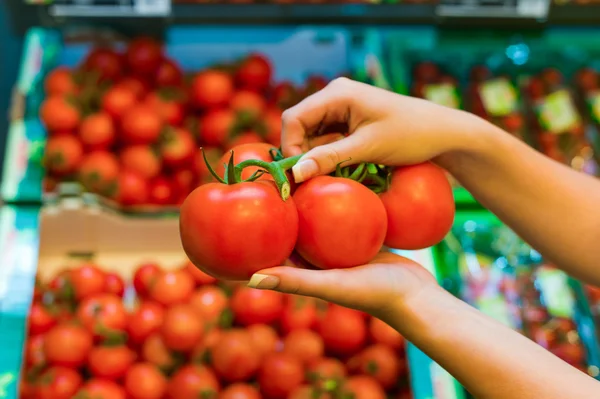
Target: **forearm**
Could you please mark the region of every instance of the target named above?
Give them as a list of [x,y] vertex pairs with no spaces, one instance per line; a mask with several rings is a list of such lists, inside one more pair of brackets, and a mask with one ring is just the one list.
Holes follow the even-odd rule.
[[600,383],[585,374],[563,362],[556,357],[528,339],[488,317],[438,287],[432,290],[424,292],[410,303],[398,304],[398,310],[386,322],[396,329],[434,360],[458,379],[475,397],[485,399],[568,399],[600,397]]
[[470,123],[472,139],[464,148],[441,158],[440,163],[483,205],[494,213],[505,223],[549,260],[576,277],[600,286],[600,269],[597,262],[600,251],[600,213],[598,209],[600,202],[600,183],[594,178],[573,170],[546,157],[508,134],[477,118],[473,118]]

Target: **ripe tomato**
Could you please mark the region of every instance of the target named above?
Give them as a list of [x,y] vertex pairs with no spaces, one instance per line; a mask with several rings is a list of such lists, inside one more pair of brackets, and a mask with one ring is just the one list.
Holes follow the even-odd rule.
[[183,203],[187,195],[196,187],[197,177],[195,172],[192,167],[186,167],[176,170],[172,176],[172,185],[175,191],[178,204]]
[[99,399],[126,399],[126,394],[123,388],[118,384],[112,381],[105,379],[94,378],[89,380],[85,383],[74,397],[74,399],[86,399],[90,398]]
[[209,357],[209,354],[220,338],[222,333],[222,330],[216,327],[210,327],[207,331],[203,340],[202,340],[196,345],[192,351],[190,358],[193,362],[198,363],[203,363],[207,361]]
[[112,273],[106,273],[106,279],[105,277],[106,284],[105,291],[111,294],[118,295],[116,296],[123,297],[125,289],[125,285],[123,280],[118,274],[110,272]]
[[33,335],[28,338],[25,348],[25,362],[26,366],[31,367],[43,367],[46,363],[46,359],[44,351],[44,346],[45,334],[39,334],[37,335]]
[[161,116],[155,112],[152,108],[147,105],[141,104],[137,104],[132,108],[123,116],[121,125],[122,133],[121,137],[127,144],[137,144],[148,145],[157,142],[163,126]]
[[217,279],[203,272],[199,269],[191,262],[188,260],[182,268],[182,269],[188,272],[192,276],[195,281],[197,285],[207,285],[216,283]]
[[82,377],[75,369],[58,366],[48,368],[43,374],[41,374],[35,387],[35,399],[71,399],[78,390],[82,383]]
[[188,130],[181,128],[173,128],[166,131],[161,138],[160,151],[163,161],[166,166],[174,169],[180,167],[187,165],[191,163],[196,153],[196,144],[192,135]]
[[124,148],[120,154],[121,163],[125,169],[135,172],[140,176],[146,179],[150,179],[159,175],[162,167],[161,160],[156,152],[150,147],[146,145],[133,145]]
[[127,326],[127,315],[121,298],[112,294],[105,293],[89,297],[83,300],[78,307],[77,314],[78,318],[81,322],[90,332],[99,337],[105,337],[125,330]]
[[106,149],[114,143],[116,134],[112,119],[107,113],[99,112],[90,115],[83,119],[79,131],[79,137],[86,148],[92,150],[101,150]]
[[88,361],[88,369],[94,377],[115,380],[122,378],[130,367],[134,362],[136,358],[136,354],[126,346],[122,345],[120,346],[100,346],[93,348],[89,354]]
[[283,351],[295,357],[300,360],[305,364],[309,364],[320,358],[324,355],[324,344],[323,340],[316,332],[309,330],[294,330],[285,337],[283,344]]
[[73,131],[77,129],[81,120],[80,113],[76,106],[64,97],[59,95],[55,95],[46,98],[41,105],[39,112],[41,120],[49,131]]
[[230,101],[230,108],[232,109],[237,113],[243,113],[245,117],[251,117],[255,118],[263,114],[266,107],[266,103],[263,97],[259,94],[253,91],[247,90],[240,90],[234,94]]
[[322,269],[343,268],[352,267],[364,264],[374,258],[381,248],[386,234],[387,218],[384,206],[377,195],[361,184],[350,179],[327,176],[319,176],[299,185],[293,197],[298,209],[299,227],[296,249],[300,255],[312,264]]
[[176,270],[172,271],[166,271],[158,275],[150,288],[150,297],[155,301],[163,305],[168,306],[180,303],[187,303],[189,300],[194,290],[195,286],[193,279],[189,274],[180,270]]
[[137,363],[130,367],[126,374],[124,384],[125,389],[130,399],[161,399],[165,396],[167,389],[167,380],[163,374],[158,370],[156,366],[150,363]]
[[303,95],[307,97],[321,90],[326,87],[328,82],[326,78],[319,76],[314,75],[307,78],[305,85],[305,87],[303,91]]
[[252,340],[254,344],[256,349],[261,356],[274,352],[278,349],[280,343],[278,335],[274,328],[268,325],[264,324],[253,324],[246,329]]
[[155,82],[156,86],[161,87],[179,87],[183,82],[183,73],[180,68],[178,64],[173,60],[164,56],[156,71],[155,76]]
[[307,367],[307,377],[310,382],[319,386],[328,381],[340,381],[346,377],[346,369],[343,363],[339,360],[335,358],[321,358],[314,361]]
[[293,331],[299,329],[311,329],[315,327],[317,322],[317,307],[315,301],[311,298],[293,295],[287,297],[287,301],[284,307],[280,320],[280,326],[285,335]]
[[170,379],[167,390],[169,398],[186,399],[208,398],[215,397],[220,390],[220,385],[214,373],[208,368],[204,366],[189,364],[178,370]]
[[148,182],[141,176],[135,172],[127,170],[123,170],[118,177],[118,184],[116,193],[113,197],[121,204],[125,206],[131,206],[145,204],[148,202],[150,191]]
[[207,323],[212,324],[216,323],[224,310],[227,309],[229,303],[229,299],[223,290],[217,286],[207,285],[196,290],[192,295],[189,301],[189,303],[195,310]]
[[[187,197],[180,210],[180,232],[184,249],[189,259],[197,266],[214,277],[235,280],[247,280],[255,272],[264,268],[282,265],[291,253],[296,242],[298,227],[298,215],[293,199],[283,201],[273,183],[268,181],[228,185],[217,183],[209,183],[199,187]],[[204,233],[211,230],[210,236]]]
[[218,399],[262,399],[262,398],[259,392],[254,386],[244,383],[235,383],[227,387],[219,394]]
[[148,76],[155,74],[161,64],[163,57],[162,45],[150,37],[138,37],[130,42],[127,48],[126,55],[126,59],[129,69],[137,74]]
[[59,175],[65,175],[75,172],[81,163],[83,156],[83,147],[80,142],[75,136],[67,135],[50,137],[46,146],[46,151],[44,155],[44,163],[50,172]]
[[98,47],[89,52],[83,62],[83,67],[85,71],[96,73],[101,80],[109,80],[115,82],[121,75],[123,71],[123,67],[122,56],[113,49],[104,47]]
[[261,290],[245,287],[240,287],[234,293],[231,299],[231,308],[234,314],[236,322],[246,326],[253,324],[269,324],[279,319],[284,307],[284,299],[283,294],[275,291]]
[[51,329],[56,323],[56,319],[46,307],[40,302],[34,301],[31,306],[30,311],[28,317],[28,329],[29,334],[33,336],[44,333]]
[[423,81],[429,83],[431,83],[439,77],[440,73],[439,67],[435,63],[431,62],[421,62],[414,68],[413,73],[415,80]]
[[137,95],[135,91],[129,87],[127,87],[123,84],[116,86],[109,89],[104,95],[102,99],[102,109],[116,120],[118,121],[132,109],[137,102]]
[[146,301],[141,303],[135,311],[130,314],[128,322],[128,338],[135,344],[140,344],[153,333],[158,332],[163,324],[165,315],[165,311],[162,306],[150,301]]
[[210,110],[203,114],[199,121],[200,135],[200,139],[205,145],[219,147],[224,145],[228,141],[230,136],[233,132],[233,128],[236,121],[236,114],[230,109],[226,108]]
[[304,369],[300,360],[289,354],[285,353],[270,353],[264,360],[259,372],[258,376],[261,392],[266,399],[287,399],[288,395],[304,382]]
[[44,83],[45,91],[47,96],[59,95],[60,96],[71,95],[76,93],[78,89],[73,77],[72,71],[68,67],[59,66],[51,71],[46,77]]
[[86,362],[88,354],[92,348],[93,342],[92,335],[82,327],[72,324],[58,324],[46,333],[44,341],[44,354],[49,364],[59,366],[72,367],[76,368],[81,366]]
[[[232,151],[234,158],[234,163],[237,164],[250,159],[261,160],[268,162],[274,161],[270,151],[276,149],[276,148],[269,144],[265,143],[252,143],[250,144],[244,144],[233,147],[221,157],[214,167],[215,172],[223,178],[225,174],[225,166],[229,161]],[[242,179],[246,179],[252,176],[251,175],[262,168],[257,167],[248,167],[243,170],[241,177]],[[273,180],[272,176],[265,173],[261,179]]]
[[[122,88],[131,91],[136,99],[141,99],[148,93],[150,89],[150,85],[148,81],[144,78],[140,76],[127,76],[119,81],[113,88]],[[131,102],[132,105],[135,102]]]
[[143,298],[147,296],[150,291],[150,287],[155,283],[156,279],[162,272],[162,271],[159,265],[155,263],[145,263],[138,266],[134,273],[133,280],[133,284],[136,292],[138,296]]
[[252,90],[261,91],[267,88],[271,82],[272,74],[272,67],[269,60],[261,54],[252,54],[245,58],[237,70],[236,77],[237,82],[243,87]]
[[211,358],[213,367],[216,373],[224,380],[228,382],[232,382],[245,381],[253,377],[258,370],[260,365],[261,356],[255,349],[251,336],[246,331],[239,329],[232,329],[223,332],[220,336],[218,342],[211,348]]
[[186,304],[177,304],[167,309],[163,324],[160,331],[164,342],[167,347],[172,350],[183,352],[191,351],[202,338],[205,327],[204,320],[199,316],[194,307]]
[[173,354],[166,346],[160,333],[156,333],[151,335],[144,341],[141,352],[141,356],[145,361],[153,364],[164,372],[170,372],[180,364],[181,359]]
[[264,113],[263,119],[266,129],[265,140],[270,144],[276,147],[279,147],[281,143],[282,114],[282,113],[278,108],[271,107]]
[[184,106],[181,102],[161,96],[159,93],[154,92],[148,95],[144,102],[154,109],[163,119],[168,125],[175,126],[179,126],[183,124],[185,115],[185,110]]
[[397,168],[392,173],[390,189],[379,196],[387,211],[388,227],[384,245],[397,249],[416,250],[432,246],[440,242],[450,230],[454,221],[455,208],[452,188],[443,170],[432,163],[425,163],[417,165]]
[[199,184],[202,184],[210,182],[215,181],[206,164],[204,160],[205,155],[211,167],[216,166],[216,164],[224,152],[219,147],[203,147],[204,156],[201,151],[197,151],[194,161],[194,167],[198,177]]
[[345,355],[354,353],[361,349],[366,341],[367,335],[367,330],[364,318],[358,312],[349,312],[344,308],[337,306],[331,306],[326,312],[319,322],[318,331],[322,337],[327,351],[339,355]]
[[191,85],[191,100],[194,105],[199,108],[214,108],[227,105],[234,93],[234,86],[233,79],[225,72],[214,70],[206,70],[197,74],[193,79]]
[[404,349],[404,339],[401,334],[394,329],[390,326],[379,319],[372,317],[369,323],[369,331],[371,339],[374,343],[382,344],[387,346],[397,351]]
[[316,388],[310,385],[303,384],[298,387],[291,392],[287,399],[332,399],[335,397],[328,392],[322,392]]
[[391,389],[397,382],[401,374],[405,371],[403,365],[394,350],[382,344],[376,344],[366,348],[358,354],[350,359],[347,364],[349,371],[371,376],[385,389]]
[[152,204],[159,205],[169,205],[174,204],[177,198],[177,193],[175,189],[174,185],[171,180],[163,176],[159,176],[151,181],[149,187],[149,197],[148,202]]
[[344,384],[342,391],[345,396],[350,395],[356,399],[385,399],[386,397],[385,391],[377,381],[371,377],[363,375],[349,377]]
[[255,131],[251,130],[247,130],[233,137],[229,142],[227,147],[229,152],[232,148],[246,144],[264,143],[264,139],[260,134]]
[[90,191],[106,194],[111,194],[114,189],[114,185],[118,176],[120,168],[117,158],[113,153],[105,151],[95,151],[86,155],[79,168],[79,181]]
[[292,83],[288,81],[282,81],[276,85],[273,89],[272,94],[272,100],[275,105],[280,109],[286,109],[291,107],[297,103],[299,99],[299,95],[298,91]]
[[74,293],[75,299],[79,301],[104,292],[106,285],[106,273],[93,263],[84,263],[69,272],[69,276],[68,278]]

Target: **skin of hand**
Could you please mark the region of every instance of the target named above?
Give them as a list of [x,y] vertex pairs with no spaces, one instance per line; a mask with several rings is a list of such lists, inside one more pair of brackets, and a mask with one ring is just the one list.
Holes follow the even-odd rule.
[[[283,116],[282,145],[284,155],[291,156],[306,153],[293,170],[296,181],[300,182],[314,176],[331,172],[340,161],[371,162],[393,166],[418,163],[430,160],[445,168],[482,203],[549,259],[576,276],[600,284],[600,272],[596,267],[597,240],[600,236],[600,213],[595,211],[600,199],[600,186],[594,179],[552,161],[494,126],[471,114],[439,106],[426,101],[402,96],[346,79],[337,79],[325,88],[285,112]],[[586,398],[600,396],[600,383],[568,365],[526,338],[482,314],[441,289],[430,274],[412,261],[390,254],[381,254],[369,264],[351,269],[321,271],[290,267],[280,267],[263,270],[252,277],[248,286],[317,297],[345,306],[366,311],[390,324],[455,376],[471,393],[480,398]],[[328,128],[346,124],[347,137]]]

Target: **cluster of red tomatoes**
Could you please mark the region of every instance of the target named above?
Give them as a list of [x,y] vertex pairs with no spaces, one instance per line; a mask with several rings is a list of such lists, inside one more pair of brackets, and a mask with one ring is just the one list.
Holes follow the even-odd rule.
[[113,199],[126,206],[179,204],[192,189],[211,178],[198,148],[204,147],[208,158],[215,161],[228,149],[241,143],[266,142],[278,146],[281,126],[281,111],[323,87],[328,81],[318,76],[309,77],[304,87],[297,87],[289,82],[272,83],[273,68],[269,60],[260,54],[251,54],[235,64],[216,67],[185,75],[177,63],[165,55],[161,43],[143,37],[131,41],[124,52],[108,47],[98,47],[91,50],[77,68],[57,67],[45,77],[46,98],[40,108],[40,117],[49,134],[44,160],[47,171],[46,189],[50,191],[61,181],[78,181],[89,191]]
[[219,282],[203,273],[187,262],[180,268],[165,270],[155,263],[147,263],[137,267],[130,287],[118,274],[105,271],[93,263],[87,262],[56,274],[46,281],[38,279],[29,319],[29,334],[26,342],[20,398],[25,399],[278,399],[331,399],[336,398],[385,399],[389,393],[398,399],[410,398],[403,337],[385,323],[362,313],[312,299],[253,289],[244,286]]

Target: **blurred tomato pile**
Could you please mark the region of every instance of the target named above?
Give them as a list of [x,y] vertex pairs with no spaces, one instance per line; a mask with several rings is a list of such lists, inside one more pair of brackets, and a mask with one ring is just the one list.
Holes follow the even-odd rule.
[[143,37],[132,40],[123,53],[111,47],[98,47],[91,50],[78,67],[71,69],[61,66],[50,72],[45,79],[46,98],[40,109],[40,117],[49,134],[44,160],[47,171],[46,190],[51,192],[59,182],[78,181],[88,191],[110,198],[125,206],[146,205],[179,205],[191,190],[211,178],[199,149],[203,147],[209,160],[216,162],[227,149],[243,143],[266,142],[279,147],[282,111],[325,86],[328,81],[318,76],[309,77],[302,88],[285,81],[274,85],[272,64],[264,55],[251,54],[232,65],[221,65],[194,73],[184,74],[177,63],[165,55],[161,44],[153,39]]
[[403,337],[389,326],[360,312],[307,298],[251,289],[241,285],[221,283],[201,272],[188,262],[179,268],[166,270],[155,263],[141,264],[135,271],[130,285],[117,274],[107,272],[94,263],[86,262],[56,274],[45,280],[38,278],[29,318],[29,334],[26,342],[21,399],[66,399],[71,398],[128,399],[277,399],[350,398],[359,399],[410,398]]

